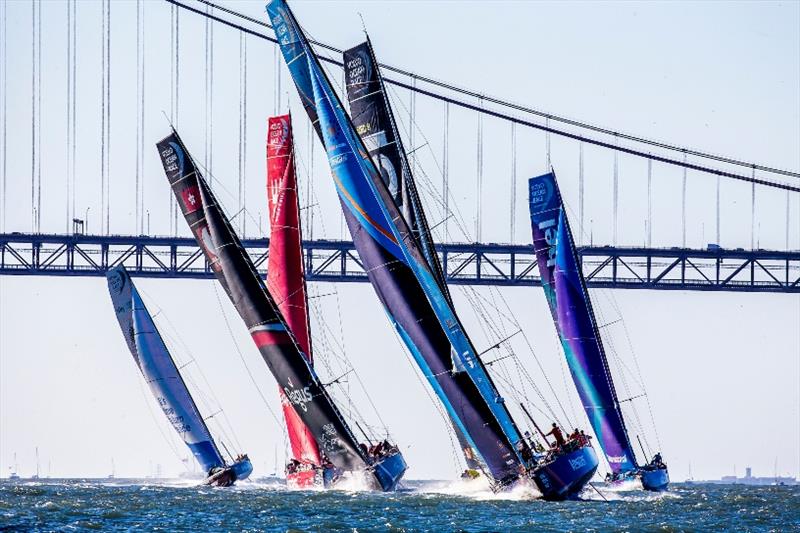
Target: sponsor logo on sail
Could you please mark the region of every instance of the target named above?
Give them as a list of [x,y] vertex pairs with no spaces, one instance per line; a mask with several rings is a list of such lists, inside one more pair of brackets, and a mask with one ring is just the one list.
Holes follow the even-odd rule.
[[627,458],[624,454],[623,456],[607,456],[607,459],[609,463],[620,464],[627,462]]
[[301,408],[304,412],[308,411],[307,403],[312,401],[313,397],[308,387],[304,387],[303,389],[299,389],[284,387],[284,392],[290,403]]

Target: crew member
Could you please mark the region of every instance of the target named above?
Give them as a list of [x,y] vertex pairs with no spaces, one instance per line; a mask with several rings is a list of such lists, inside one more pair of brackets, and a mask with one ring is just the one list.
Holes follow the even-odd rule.
[[553,422],[551,431],[545,435],[552,435],[556,442],[556,447],[562,447],[565,443],[562,431],[555,422]]

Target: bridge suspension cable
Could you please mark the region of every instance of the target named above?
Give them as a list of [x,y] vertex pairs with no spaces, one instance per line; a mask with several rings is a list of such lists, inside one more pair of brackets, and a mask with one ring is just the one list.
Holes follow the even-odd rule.
[[[647,150],[620,146],[581,134],[550,126],[551,121],[590,132],[667,151],[725,164],[753,169],[765,173],[800,179],[800,172],[786,170],[729,157],[722,156],[617,131],[542,111],[488,95],[390,65],[380,63],[381,68],[409,78],[413,81],[409,83],[386,77],[384,82],[467,109],[571,139],[668,164],[739,180],[800,193],[800,186],[760,179],[734,172],[729,172],[699,164],[683,162],[680,157],[652,154]],[[276,39],[272,36],[259,32],[213,14],[206,14],[201,10],[176,0],[163,0],[184,9],[211,18],[223,24],[260,38],[276,43]],[[210,5],[220,12],[261,27],[272,29],[271,24],[206,0],[196,0],[199,4]],[[544,124],[537,123],[488,108],[485,104],[490,104],[546,119]],[[462,100],[419,87],[416,82],[422,82],[468,98]],[[338,54],[342,54],[342,49],[311,39],[313,45]],[[322,55],[320,60],[342,67],[342,62]],[[478,100],[484,104],[482,108],[466,100]]]

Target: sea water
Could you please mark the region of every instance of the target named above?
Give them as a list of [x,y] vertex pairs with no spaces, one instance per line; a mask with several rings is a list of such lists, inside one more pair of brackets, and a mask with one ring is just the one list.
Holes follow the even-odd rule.
[[402,490],[388,494],[348,490],[290,491],[277,483],[243,482],[232,488],[199,487],[188,481],[116,480],[55,480],[15,481],[1,480],[0,485],[0,531],[73,531],[92,530],[115,531],[353,531],[592,531],[800,531],[800,486],[751,487],[702,484],[673,484],[667,493],[652,493],[599,486],[584,492],[581,500],[555,503],[538,500],[534,492],[523,490],[497,495],[478,486],[456,482],[407,482]]

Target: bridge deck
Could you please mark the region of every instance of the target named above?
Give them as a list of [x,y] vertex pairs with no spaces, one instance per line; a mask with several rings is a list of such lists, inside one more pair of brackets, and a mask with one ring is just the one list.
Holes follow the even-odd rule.
[[[641,289],[800,293],[800,252],[754,251],[719,249],[715,250],[638,248],[590,246],[579,249],[583,268],[590,287]],[[133,275],[162,278],[214,278],[194,239],[173,237],[29,234],[0,234],[0,275],[102,276],[109,267],[124,263]],[[540,281],[532,246],[500,244],[449,243],[437,245],[448,283],[472,285],[538,285]],[[363,282],[367,279],[357,253],[350,241],[315,240],[303,242],[306,268],[309,281],[348,282]],[[265,273],[269,239],[249,239],[242,241],[260,272]]]

